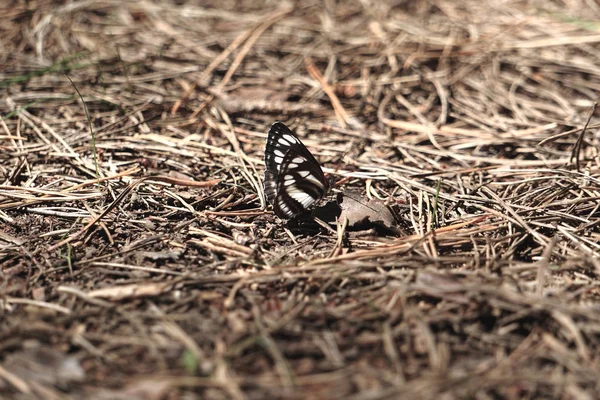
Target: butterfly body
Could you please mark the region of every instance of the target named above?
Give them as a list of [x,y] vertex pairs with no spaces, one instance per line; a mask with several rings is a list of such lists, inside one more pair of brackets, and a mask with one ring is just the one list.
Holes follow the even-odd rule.
[[290,219],[308,210],[324,198],[328,190],[328,183],[318,162],[294,133],[284,124],[278,121],[271,126],[269,131],[265,151],[265,176],[264,189],[266,197],[271,204],[276,215],[283,219]]

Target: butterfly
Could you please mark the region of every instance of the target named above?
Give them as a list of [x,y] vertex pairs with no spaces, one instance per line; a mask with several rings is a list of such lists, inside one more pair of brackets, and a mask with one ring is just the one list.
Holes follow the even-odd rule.
[[276,215],[283,219],[290,219],[310,209],[326,195],[329,185],[318,162],[294,133],[283,123],[276,121],[269,129],[264,156],[265,164],[264,192]]

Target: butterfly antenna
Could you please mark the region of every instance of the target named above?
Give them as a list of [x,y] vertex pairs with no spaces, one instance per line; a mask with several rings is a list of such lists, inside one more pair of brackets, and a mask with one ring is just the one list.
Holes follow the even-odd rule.
[[[327,161],[332,163],[335,158],[335,164],[336,166],[333,172],[329,173],[327,178],[329,191],[331,191],[335,185],[336,181],[335,175],[336,175],[341,167],[341,163],[346,156],[353,147],[355,141],[351,141],[348,149],[340,156],[333,157],[331,161]],[[338,183],[345,183],[349,178],[345,177]]]

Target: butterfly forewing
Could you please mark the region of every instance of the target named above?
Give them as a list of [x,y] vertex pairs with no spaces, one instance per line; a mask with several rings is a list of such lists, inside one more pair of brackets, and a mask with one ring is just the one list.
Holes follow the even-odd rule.
[[289,219],[308,210],[326,194],[328,185],[320,165],[313,156],[293,132],[282,123],[276,121],[269,131],[265,153],[265,193],[275,212],[280,218]]

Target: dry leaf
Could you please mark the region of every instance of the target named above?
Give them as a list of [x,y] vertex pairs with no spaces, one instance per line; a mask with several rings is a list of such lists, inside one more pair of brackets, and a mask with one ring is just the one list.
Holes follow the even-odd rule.
[[391,229],[396,226],[396,220],[390,211],[384,203],[377,199],[372,199],[360,198],[354,193],[348,193],[338,197],[338,203],[341,209],[340,219],[348,218],[348,226],[356,228],[367,228],[381,226],[388,229]]
[[396,219],[386,205],[378,199],[368,199],[355,192],[338,193],[335,203],[331,202],[315,210],[315,216],[329,223],[335,223],[336,216],[338,220],[348,219],[348,230],[360,230],[373,229],[377,230],[381,233],[397,232],[396,224]]

